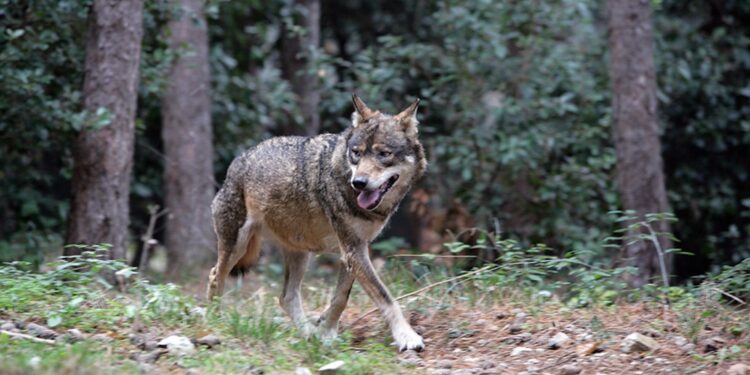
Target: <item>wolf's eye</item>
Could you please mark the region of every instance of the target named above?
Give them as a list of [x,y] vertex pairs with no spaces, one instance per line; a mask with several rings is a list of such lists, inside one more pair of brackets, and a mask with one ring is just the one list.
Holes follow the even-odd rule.
[[387,158],[391,156],[392,154],[392,152],[388,151],[380,151],[378,154],[379,157],[382,158]]
[[361,151],[357,149],[351,149],[351,156],[354,158],[359,158],[361,155]]

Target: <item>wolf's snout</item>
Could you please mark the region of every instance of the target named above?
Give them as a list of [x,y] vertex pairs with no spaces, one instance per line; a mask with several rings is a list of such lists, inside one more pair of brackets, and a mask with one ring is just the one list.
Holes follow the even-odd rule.
[[355,190],[359,191],[364,190],[368,183],[368,181],[367,177],[361,176],[356,176],[352,181],[352,185]]

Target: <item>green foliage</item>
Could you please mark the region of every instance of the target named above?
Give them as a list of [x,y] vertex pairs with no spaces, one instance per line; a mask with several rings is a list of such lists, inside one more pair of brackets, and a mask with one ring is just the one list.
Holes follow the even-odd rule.
[[[604,11],[601,2],[565,0],[538,2],[469,1],[465,0],[394,1],[386,8],[369,1],[322,2],[321,47],[312,49],[321,91],[323,129],[336,132],[349,125],[351,92],[357,92],[373,106],[394,113],[417,96],[423,99],[420,109],[421,131],[431,165],[422,184],[440,208],[456,202],[466,207],[481,228],[497,227],[524,247],[545,242],[561,257],[572,253],[596,267],[612,255],[600,238],[616,226],[606,214],[619,206],[612,174],[616,162],[611,137]],[[710,3],[666,0],[654,3],[659,109],[664,127],[663,148],[670,204],[679,220],[673,231],[695,258],[678,257],[676,269],[684,278],[750,257],[750,197],[747,150],[750,145],[750,89],[750,6],[744,1],[732,0],[715,9]],[[0,162],[0,260],[26,260],[36,265],[61,242],[68,208],[72,143],[80,129],[106,126],[111,116],[105,111],[84,112],[81,107],[85,51],[86,20],[91,0],[34,1],[0,0]],[[240,151],[290,126],[305,126],[290,85],[281,77],[279,47],[282,25],[291,25],[293,12],[287,1],[211,1],[206,6],[209,24],[217,182],[222,181],[228,164]],[[147,206],[162,203],[161,99],[169,66],[178,52],[167,48],[165,23],[173,9],[165,1],[145,2],[143,43],[132,198],[132,232],[141,233],[147,222]]]
[[718,8],[710,2],[687,2],[674,0],[663,2],[655,17],[657,63],[660,105],[659,109],[665,126],[663,145],[670,203],[682,225],[675,226],[675,234],[683,240],[683,246],[695,255],[695,259],[685,259],[677,265],[691,275],[706,272],[709,264],[734,264],[750,256],[750,191],[748,187],[750,160],[746,156],[750,143],[750,85],[750,4],[744,1],[726,1]]

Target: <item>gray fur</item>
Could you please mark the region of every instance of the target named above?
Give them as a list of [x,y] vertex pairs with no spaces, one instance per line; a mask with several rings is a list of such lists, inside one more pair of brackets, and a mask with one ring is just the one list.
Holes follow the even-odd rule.
[[[416,102],[398,115],[393,116],[371,110],[355,95],[353,126],[338,134],[324,134],[313,137],[280,137],[267,140],[237,157],[230,166],[223,186],[215,198],[212,207],[219,254],[216,267],[212,268],[208,289],[208,299],[220,296],[226,277],[230,271],[243,272],[258,259],[260,238],[270,239],[283,249],[286,263],[284,291],[280,301],[285,310],[305,333],[310,329],[304,320],[299,288],[305,268],[298,265],[308,258],[295,252],[317,252],[340,251],[343,265],[336,292],[329,308],[321,317],[320,328],[322,337],[329,339],[335,336],[338,320],[347,302],[352,282],[355,278],[374,301],[390,324],[396,343],[400,349],[422,349],[422,340],[407,323],[397,304],[376,274],[369,259],[368,246],[380,232],[397,208],[407,191],[424,172],[426,163],[423,149],[417,138]],[[391,186],[375,207],[360,208],[357,198],[359,193],[350,185],[354,174],[365,177],[370,183],[367,189],[378,192],[377,187]]]

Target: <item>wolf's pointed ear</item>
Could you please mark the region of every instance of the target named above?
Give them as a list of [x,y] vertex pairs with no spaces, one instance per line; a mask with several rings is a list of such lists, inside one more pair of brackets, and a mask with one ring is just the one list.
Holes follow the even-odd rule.
[[403,127],[404,131],[408,132],[413,131],[415,134],[417,131],[417,126],[419,123],[417,119],[417,111],[420,100],[418,97],[414,102],[401,112],[397,115],[395,117]]
[[355,128],[362,122],[369,120],[375,113],[355,94],[353,94],[352,99],[355,110],[352,115],[352,124]]

